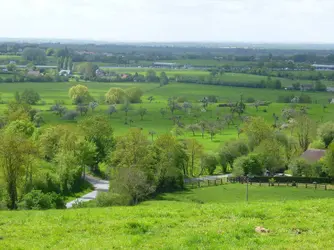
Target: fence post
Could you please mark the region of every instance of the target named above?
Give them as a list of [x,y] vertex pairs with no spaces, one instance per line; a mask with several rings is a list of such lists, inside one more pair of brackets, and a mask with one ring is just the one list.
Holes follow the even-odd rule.
[[261,186],[261,181],[259,181],[259,186]]
[[210,180],[208,180],[208,186],[210,186]]
[[217,185],[216,178],[215,180],[215,187]]
[[223,183],[223,179],[221,177],[221,186]]
[[278,186],[280,186],[280,184],[281,183],[277,182]]
[[308,184],[306,182],[305,187],[306,188],[308,188]]
[[198,187],[200,188],[201,187],[200,182],[199,180],[198,182]]
[[325,190],[327,190],[327,184],[325,184]]

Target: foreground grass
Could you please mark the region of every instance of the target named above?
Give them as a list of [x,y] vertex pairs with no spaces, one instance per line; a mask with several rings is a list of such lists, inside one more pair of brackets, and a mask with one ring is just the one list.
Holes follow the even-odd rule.
[[[334,234],[332,220],[334,213],[334,199],[324,199],[322,200],[312,200],[281,202],[260,202],[252,204],[241,203],[229,204],[200,204],[166,201],[158,201],[146,202],[136,207],[120,207],[97,209],[86,209],[59,211],[34,211],[0,212],[0,243],[2,249],[151,249],[311,249],[332,249],[334,242]],[[255,226],[261,226],[270,229],[270,233],[261,235],[254,231]]]

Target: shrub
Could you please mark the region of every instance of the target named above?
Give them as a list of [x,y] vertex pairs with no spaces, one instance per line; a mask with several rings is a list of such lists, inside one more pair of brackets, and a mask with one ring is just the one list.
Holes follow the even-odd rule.
[[252,97],[248,97],[250,98],[247,98],[245,102],[248,103],[255,103],[255,99]]
[[234,170],[234,174],[238,174],[242,173],[245,175],[262,175],[263,171],[259,158],[259,156],[255,154],[250,154],[246,156],[242,156],[236,159],[233,165],[233,169],[237,168],[236,169],[236,173]]
[[309,177],[312,175],[312,169],[311,164],[307,163],[305,159],[300,158],[298,159],[289,164],[289,168],[291,171],[293,175],[293,176],[297,176],[302,177],[300,176]]
[[26,194],[23,198],[19,205],[20,209],[34,210],[55,209],[61,209],[65,208],[65,205],[64,201],[61,196],[55,193],[44,193],[40,190],[32,190],[32,191]]
[[181,103],[187,102],[188,101],[187,97],[183,96],[179,96],[181,97],[177,97],[176,102]]
[[110,192],[100,192],[97,196],[96,201],[96,205],[99,207],[119,206],[123,206],[128,205],[130,204],[131,198],[128,196]]
[[209,175],[213,175],[216,169],[218,161],[217,163],[217,161],[216,157],[212,155],[206,155],[202,157],[202,167],[207,170],[207,171]]
[[140,88],[136,87],[131,88],[127,89],[126,88],[125,93],[130,103],[139,103],[141,102],[141,98],[143,94],[143,92]]
[[78,112],[73,110],[70,110],[68,111],[64,114],[62,118],[65,120],[69,120],[72,121],[76,119],[76,116],[77,118],[79,114]]
[[318,130],[318,135],[322,141],[325,145],[326,149],[329,146],[334,139],[334,123],[332,122],[328,122],[321,125]]

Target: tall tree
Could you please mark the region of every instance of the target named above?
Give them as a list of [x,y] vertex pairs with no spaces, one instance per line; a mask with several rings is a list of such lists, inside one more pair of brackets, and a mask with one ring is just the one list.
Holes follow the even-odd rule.
[[187,152],[189,159],[189,169],[188,174],[193,177],[201,171],[197,170],[196,169],[196,161],[200,159],[203,153],[203,145],[198,142],[198,141],[194,139],[190,139],[185,141],[186,145]]
[[315,135],[316,131],[316,127],[315,123],[307,116],[305,115],[301,115],[295,119],[295,132],[297,136],[300,148],[304,151],[306,151],[311,142]]

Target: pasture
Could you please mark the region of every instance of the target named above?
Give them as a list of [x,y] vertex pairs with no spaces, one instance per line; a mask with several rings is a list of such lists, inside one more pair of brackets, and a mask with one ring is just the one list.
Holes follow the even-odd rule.
[[[168,133],[172,130],[174,123],[171,119],[172,115],[169,111],[163,116],[160,111],[167,108],[167,101],[170,96],[181,97],[185,100],[192,103],[193,108],[189,113],[181,110],[174,113],[182,117],[181,122],[186,125],[196,123],[201,120],[210,121],[216,121],[217,117],[221,117],[230,113],[229,108],[219,108],[217,104],[210,104],[206,112],[201,112],[199,108],[199,100],[206,96],[213,95],[218,96],[219,103],[235,102],[239,100],[242,93],[244,100],[251,97],[257,100],[275,102],[278,95],[283,95],[300,94],[300,92],[296,92],[280,90],[256,89],[228,87],[201,85],[192,84],[172,83],[166,86],[162,87],[154,83],[106,83],[88,82],[80,84],[84,84],[88,87],[91,94],[96,100],[102,102],[105,94],[110,87],[114,87],[127,88],[135,86],[139,87],[144,91],[144,95],[140,104],[132,104],[128,116],[133,122],[129,125],[125,125],[125,114],[122,110],[122,105],[117,105],[118,112],[111,115],[110,120],[113,126],[115,135],[121,135],[127,132],[129,128],[133,127],[142,128],[147,135],[152,130],[158,134]],[[37,91],[41,97],[40,103],[34,107],[41,110],[46,125],[63,123],[67,123],[75,125],[76,121],[65,121],[48,110],[54,104],[55,100],[63,100],[68,109],[75,109],[68,95],[68,90],[77,83],[73,82],[59,83],[53,83],[6,83],[0,84],[0,91],[2,100],[6,102],[13,100],[15,91],[22,92],[24,89],[31,88]],[[212,142],[208,133],[202,137],[200,132],[196,132],[195,136],[190,132],[184,130],[182,135],[178,136],[179,139],[188,138],[195,138],[204,145],[205,149],[211,151],[215,151],[221,143],[237,138],[237,126],[241,121],[236,114],[234,121],[234,125],[226,126],[216,134]],[[285,104],[272,103],[269,107],[260,107],[258,111],[249,103],[243,116],[261,116],[270,123],[274,122],[273,115],[274,113],[280,116],[280,123],[284,122],[280,115],[283,108],[289,105]],[[334,112],[334,105],[328,105],[328,109],[324,110],[321,104],[308,105],[308,114],[316,121],[327,121],[332,119]],[[312,98],[320,103],[326,103],[328,98],[332,95],[325,93],[308,93]],[[107,115],[108,105],[100,105],[94,112]],[[142,120],[138,112],[140,107],[147,109],[147,113]],[[150,96],[153,96],[155,100],[151,103],[146,99]],[[7,105],[3,104],[0,107],[0,112],[5,109]],[[89,111],[88,115],[91,115],[93,111]]]
[[[259,83],[262,81],[267,81],[269,77],[265,76],[241,73],[230,73],[228,72],[221,75],[218,74],[217,77],[221,80],[227,83]],[[153,69],[158,75],[162,72],[165,72],[169,78],[170,77],[175,78],[179,76],[188,77],[197,77],[201,78],[210,76],[210,72],[206,70],[202,70],[190,69],[189,70],[183,69]],[[149,68],[132,67],[126,68],[127,67],[111,68],[105,68],[101,68],[107,71],[126,74],[132,74],[136,73],[145,75]],[[294,80],[286,78],[275,77],[271,77],[272,81],[279,80],[281,81],[283,87],[289,87],[296,83],[304,84],[305,85],[309,85],[315,82],[311,80]],[[322,82],[327,86],[334,86],[334,81],[324,80]],[[307,72],[293,72],[296,76],[299,74],[307,74]]]
[[[331,249],[334,243],[334,234],[331,221],[334,215],[333,208],[334,200],[321,195],[313,197],[306,196],[302,198],[289,188],[292,192],[285,191],[280,194],[288,199],[282,199],[276,195],[270,201],[245,203],[241,196],[238,202],[219,203],[209,201],[203,204],[189,200],[175,201],[148,201],[134,207],[89,208],[63,211],[57,210],[35,211],[1,212],[0,223],[0,234],[1,246],[5,249],[44,249],[48,248],[67,249],[231,249]],[[283,189],[263,187],[256,196],[263,194],[268,197],[267,189],[274,193]],[[228,199],[231,191],[219,190],[220,200]],[[254,229],[259,226],[269,229],[270,233],[258,234]],[[207,199],[212,198],[212,188],[206,188],[204,192],[211,194]],[[235,184],[231,186],[232,190],[236,188]],[[204,194],[198,194],[203,200]],[[236,190],[238,196],[240,191]]]

